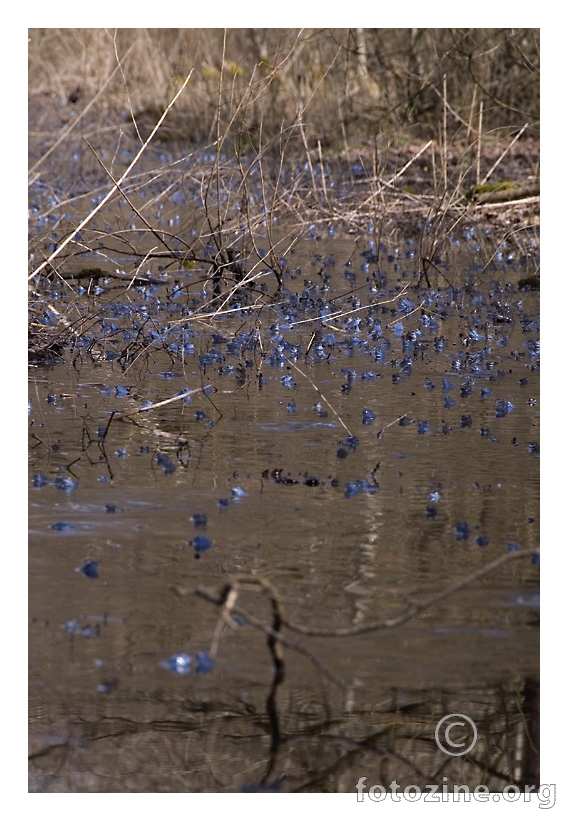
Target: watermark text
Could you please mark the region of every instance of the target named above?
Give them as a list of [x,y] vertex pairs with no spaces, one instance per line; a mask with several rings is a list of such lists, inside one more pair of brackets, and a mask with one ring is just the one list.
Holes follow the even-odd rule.
[[556,784],[526,785],[521,788],[516,785],[505,786],[501,791],[491,792],[487,786],[479,785],[471,789],[466,785],[450,785],[446,784],[447,777],[443,777],[442,784],[426,785],[422,788],[416,785],[408,785],[403,789],[394,779],[387,787],[377,784],[367,787],[367,776],[361,776],[356,785],[357,801],[362,802],[366,799],[376,802],[381,802],[387,799],[394,802],[415,802],[419,801],[428,802],[469,802],[473,800],[479,802],[501,801],[512,802],[520,801],[531,802],[533,796],[538,796],[538,808],[549,809],[555,805],[556,797]]

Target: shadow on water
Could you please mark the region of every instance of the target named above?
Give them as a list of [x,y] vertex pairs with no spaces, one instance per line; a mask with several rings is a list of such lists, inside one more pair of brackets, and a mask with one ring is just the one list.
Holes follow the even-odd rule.
[[[126,291],[111,280],[72,293],[94,325],[80,328],[72,353],[33,363],[30,386],[30,653],[31,791],[353,791],[361,775],[371,784],[433,784],[538,785],[538,537],[539,533],[538,294],[517,289],[525,272],[523,260],[497,261],[480,276],[474,249],[466,245],[454,263],[467,286],[417,284],[412,244],[371,258],[367,247],[352,238],[321,236],[312,229],[287,262],[284,288],[272,301],[262,289],[254,297],[235,293],[224,316],[191,315],[203,298],[199,272],[177,271],[175,285],[135,285]],[[477,744],[464,756],[450,756],[439,749],[434,734],[441,718],[458,712],[476,724]],[[462,580],[465,586],[425,609],[421,605]],[[46,284],[64,303],[69,285]],[[498,560],[492,572],[475,579],[476,571]]]

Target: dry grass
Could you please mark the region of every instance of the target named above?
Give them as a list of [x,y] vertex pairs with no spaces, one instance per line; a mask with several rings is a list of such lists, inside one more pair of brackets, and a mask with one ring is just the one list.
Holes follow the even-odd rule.
[[[57,248],[47,251],[53,229],[32,238],[30,278],[52,271],[65,277],[70,262],[99,244],[102,233],[91,228],[92,219],[105,203],[121,196],[144,230],[144,242],[136,241],[125,225],[106,237],[103,252],[112,262],[124,255],[141,257],[134,278],[151,257],[204,266],[213,285],[213,305],[222,313],[237,290],[256,285],[263,271],[272,270],[279,288],[283,282],[282,259],[310,223],[321,222],[355,232],[370,231],[376,246],[403,233],[419,233],[420,255],[427,285],[453,232],[468,225],[481,234],[491,226],[493,245],[487,251],[487,261],[506,243],[523,251],[528,234],[533,241],[539,206],[539,43],[537,30],[462,29],[224,30],[79,30],[31,30],[29,58],[30,186],[49,180],[48,158],[82,152],[82,176],[98,180],[97,187],[64,199],[58,193],[39,218],[69,206],[81,217],[70,227],[58,226]],[[174,156],[192,156],[191,171],[176,175],[175,167],[139,171],[113,172],[119,148],[141,158],[150,144],[167,144]],[[195,191],[183,237],[152,222],[149,207],[178,188]],[[137,191],[151,178],[160,180],[164,192],[141,204]],[[495,182],[507,185],[497,193],[492,189]],[[93,208],[90,195],[99,196]]]
[[[133,114],[140,130],[155,122],[192,68],[194,72],[191,91],[178,106],[176,120],[167,136],[175,135],[194,146],[215,139],[220,114],[224,122],[237,101],[247,101],[234,125],[233,136],[256,141],[261,127],[266,137],[274,137],[295,122],[299,112],[310,111],[305,123],[305,134],[310,147],[339,148],[375,138],[423,140],[439,138],[446,103],[455,128],[462,123],[469,139],[476,134],[481,105],[487,131],[518,129],[528,122],[531,136],[536,137],[539,118],[539,32],[531,29],[308,29],[304,30],[276,29],[159,29],[83,30],[31,30],[29,73],[31,103],[38,104],[48,97],[58,103],[64,117],[70,95],[79,109],[95,96],[120,61],[122,70],[114,77],[97,109],[102,126],[121,117],[126,124]],[[40,117],[34,129],[48,123]],[[225,78],[219,95],[221,73]]]

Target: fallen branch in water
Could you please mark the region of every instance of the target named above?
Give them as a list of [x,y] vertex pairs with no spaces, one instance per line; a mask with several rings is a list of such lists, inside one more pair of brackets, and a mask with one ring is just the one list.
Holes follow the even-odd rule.
[[188,389],[175,396],[159,402],[147,404],[132,411],[122,412],[113,412],[113,419],[119,419],[133,416],[136,414],[153,411],[158,408],[165,406],[178,400],[182,400],[191,395],[202,392],[207,395],[218,391],[214,386],[208,385],[202,387],[193,389]]
[[[361,635],[384,629],[391,629],[408,622],[423,612],[511,561],[532,557],[539,554],[538,550],[527,549],[519,551],[506,553],[444,589],[421,601],[416,602],[399,615],[356,628],[324,629],[314,628],[294,622],[287,618],[282,605],[282,599],[273,584],[251,575],[240,575],[228,584],[218,596],[201,587],[196,588],[195,594],[223,608],[222,615],[225,620],[232,613],[286,646],[315,660],[313,656],[298,644],[289,641],[278,631],[263,623],[245,611],[236,607],[238,593],[246,583],[253,584],[262,590],[269,591],[274,606],[277,601],[280,609],[279,618],[281,625],[305,636],[324,637],[348,637]],[[335,677],[326,672],[331,680],[339,684]],[[218,636],[212,651],[217,651]]]
[[[282,628],[287,628],[298,634],[317,637],[352,637],[384,629],[395,628],[411,620],[419,614],[511,561],[534,556],[538,551],[526,550],[504,554],[460,580],[424,600],[417,602],[396,617],[378,621],[362,627],[331,630],[313,628],[291,621],[286,616],[282,598],[274,585],[264,578],[247,574],[241,574],[231,579],[219,594],[214,594],[200,586],[195,590],[195,594],[220,607],[221,611],[211,642],[210,655],[216,657],[221,636],[226,626],[237,628],[236,617],[267,635],[267,642],[273,664],[273,678],[266,705],[271,738],[270,754],[261,784],[265,784],[276,765],[278,752],[286,738],[281,732],[276,696],[285,676],[284,646],[308,658],[320,673],[340,688],[346,690],[347,685],[322,664],[315,655],[301,645],[299,639],[292,641],[283,636]],[[272,610],[272,625],[266,624],[236,605],[241,591],[259,591],[269,597]],[[331,718],[326,692],[322,689],[323,699],[327,721]],[[190,591],[177,590],[177,594],[184,595]]]
[[424,600],[414,603],[409,609],[395,617],[370,624],[366,626],[333,630],[312,628],[285,619],[283,622],[289,629],[308,636],[331,637],[338,637],[355,636],[396,627],[410,621],[419,614],[494,571],[503,565],[513,560],[531,557],[535,555],[539,555],[539,551],[528,549],[522,551],[510,552],[501,556],[467,576]]

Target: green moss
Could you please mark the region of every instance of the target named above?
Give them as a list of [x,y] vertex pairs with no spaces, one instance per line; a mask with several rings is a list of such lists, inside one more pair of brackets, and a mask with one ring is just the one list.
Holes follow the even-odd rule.
[[481,195],[493,193],[499,191],[514,189],[515,187],[515,183],[511,181],[502,181],[504,182],[490,184],[478,185],[473,186],[463,194],[467,199],[471,200],[475,199]]

